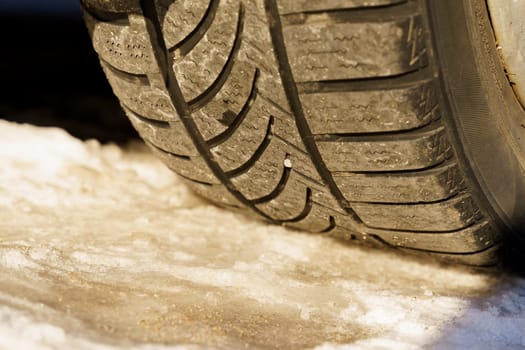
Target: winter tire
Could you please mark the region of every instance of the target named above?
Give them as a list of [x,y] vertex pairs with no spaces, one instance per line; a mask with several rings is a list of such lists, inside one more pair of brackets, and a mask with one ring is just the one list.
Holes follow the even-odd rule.
[[255,214],[274,223],[348,239],[358,239],[472,265],[490,266],[498,262],[498,250],[505,237],[517,238],[524,225],[525,194],[523,121],[525,114],[511,89],[500,62],[485,0],[157,0],[83,0],[85,18],[103,69],[131,122],[154,152],[196,192],[222,206]]

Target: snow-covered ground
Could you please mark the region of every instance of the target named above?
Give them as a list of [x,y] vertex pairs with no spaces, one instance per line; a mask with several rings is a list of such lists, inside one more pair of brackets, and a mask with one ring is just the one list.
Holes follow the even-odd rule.
[[196,197],[139,143],[120,148],[114,145],[102,146],[94,141],[82,142],[57,129],[46,129],[0,121],[0,349],[176,349],[233,348],[402,349],[433,348],[508,349],[525,347],[525,280],[407,258],[390,252],[346,245],[325,237],[296,232],[252,220],[215,207]]

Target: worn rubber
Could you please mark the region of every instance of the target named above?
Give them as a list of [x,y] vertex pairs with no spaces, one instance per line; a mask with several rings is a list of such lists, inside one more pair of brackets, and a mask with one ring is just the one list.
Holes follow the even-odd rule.
[[155,1],[83,0],[85,18],[104,70],[114,91],[134,126],[154,152],[198,193],[223,206],[244,210],[279,224],[338,237],[363,240],[471,265],[491,265],[496,263],[501,234],[487,210],[481,203],[450,139],[450,126],[443,117],[442,90],[438,76],[433,68],[435,63],[425,4],[415,0],[250,0],[161,0]]

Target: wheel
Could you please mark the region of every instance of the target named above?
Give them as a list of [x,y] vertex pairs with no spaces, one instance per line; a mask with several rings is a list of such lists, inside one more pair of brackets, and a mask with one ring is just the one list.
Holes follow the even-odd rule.
[[347,239],[363,240],[466,264],[485,266],[498,263],[501,244],[508,236],[518,239],[524,221],[525,185],[522,128],[524,113],[508,81],[498,54],[485,1],[479,0],[320,0],[316,1],[296,0],[84,0],[82,4],[93,43],[110,84],[134,126],[153,151],[196,192],[220,205],[253,214],[278,224]]

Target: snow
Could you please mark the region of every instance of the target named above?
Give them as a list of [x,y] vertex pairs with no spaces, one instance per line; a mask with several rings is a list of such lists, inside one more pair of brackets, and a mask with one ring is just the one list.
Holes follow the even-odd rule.
[[386,251],[346,244],[324,237],[289,230],[250,219],[213,206],[193,194],[138,142],[123,147],[99,144],[95,141],[82,142],[57,129],[20,125],[0,121],[0,228],[0,349],[166,349],[251,348],[371,349],[468,348],[484,349],[525,347],[525,280],[517,277],[439,264]]

